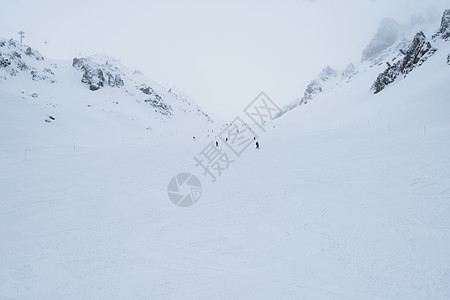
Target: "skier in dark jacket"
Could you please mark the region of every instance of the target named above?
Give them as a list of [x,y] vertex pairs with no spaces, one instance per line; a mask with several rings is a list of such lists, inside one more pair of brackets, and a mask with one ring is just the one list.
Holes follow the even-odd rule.
[[256,149],[259,149],[259,142],[257,140],[256,145]]

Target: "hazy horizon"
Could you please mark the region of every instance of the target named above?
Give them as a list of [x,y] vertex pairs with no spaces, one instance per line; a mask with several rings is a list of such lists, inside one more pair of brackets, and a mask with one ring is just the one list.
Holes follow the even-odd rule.
[[187,3],[180,1],[127,1],[125,6],[121,1],[52,1],[38,2],[21,0],[2,5],[8,13],[0,19],[1,37],[19,39],[18,31],[25,31],[24,43],[35,48],[48,58],[64,59],[95,54],[105,54],[119,59],[127,68],[140,70],[151,80],[181,92],[213,115],[229,119],[237,113],[261,91],[265,91],[275,102],[282,106],[302,96],[305,85],[327,65],[337,68],[344,68],[349,62],[358,63],[363,49],[375,33],[382,18],[389,17],[406,26],[414,19],[427,24],[438,24],[446,1],[367,0],[363,1],[351,0],[336,3],[330,0],[276,1],[222,1],[218,2],[198,1]]

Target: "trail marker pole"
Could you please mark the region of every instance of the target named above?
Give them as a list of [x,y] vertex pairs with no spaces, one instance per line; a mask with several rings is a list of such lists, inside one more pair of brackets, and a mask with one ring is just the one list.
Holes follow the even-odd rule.
[[18,33],[20,36],[20,43],[23,44],[23,41],[25,32],[23,31],[19,31]]

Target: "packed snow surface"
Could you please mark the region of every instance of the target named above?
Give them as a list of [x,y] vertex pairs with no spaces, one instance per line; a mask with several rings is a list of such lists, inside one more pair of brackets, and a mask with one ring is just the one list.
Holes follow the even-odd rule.
[[[188,121],[154,121],[156,129],[145,130],[145,116],[130,103],[113,104],[114,90],[105,90],[105,103],[94,103],[89,90],[80,84],[86,97],[70,101],[70,96],[49,101],[57,86],[42,82],[18,95],[19,85],[0,83],[0,276],[0,299],[365,299],[450,299],[450,75],[450,68],[446,63],[449,47],[444,45],[420,68],[376,96],[368,89],[376,73],[367,71],[347,85],[318,95],[314,101],[288,113],[267,126],[267,132],[259,134],[260,150],[250,148],[214,183],[197,167],[193,158],[215,138],[208,125],[189,126]],[[202,182],[204,192],[197,204],[187,208],[178,207],[168,200],[167,183],[179,172],[194,172]],[[49,104],[45,109],[39,104],[44,98]],[[49,115],[55,115],[57,120],[45,122]],[[38,91],[37,99],[28,95]]]

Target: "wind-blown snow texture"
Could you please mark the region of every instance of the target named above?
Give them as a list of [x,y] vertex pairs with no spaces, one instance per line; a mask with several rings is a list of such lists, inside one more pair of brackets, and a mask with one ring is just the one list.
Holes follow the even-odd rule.
[[[11,76],[1,69],[7,80],[0,82],[0,139],[0,299],[395,299],[450,299],[450,168],[449,67],[446,62],[450,47],[448,42],[440,40],[432,43],[438,50],[419,68],[375,95],[369,89],[380,68],[348,68],[352,80],[342,80],[342,76],[331,77],[334,84],[316,95],[313,101],[276,119],[260,137],[261,150],[248,149],[214,184],[197,169],[193,159],[211,140],[213,134],[202,114],[192,113],[181,114],[175,98],[170,104],[175,112],[171,118],[156,112],[148,119],[145,102],[134,100],[119,87],[104,86],[93,92],[87,83],[82,83],[83,71],[59,62],[54,70],[56,80],[33,81],[26,71]],[[166,194],[167,183],[175,174],[186,171],[196,174],[203,183],[203,193],[198,203],[190,208],[181,209],[170,202]],[[128,91],[145,98],[149,95],[131,85],[121,76]],[[151,130],[141,130],[150,120],[155,127]],[[203,120],[194,124],[191,115]],[[48,65],[35,65],[37,72]]]

